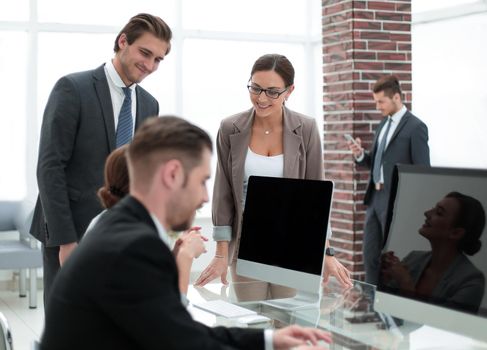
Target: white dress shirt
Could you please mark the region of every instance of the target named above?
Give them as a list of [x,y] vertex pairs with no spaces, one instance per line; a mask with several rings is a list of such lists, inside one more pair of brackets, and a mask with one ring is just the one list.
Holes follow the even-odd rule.
[[[112,104],[114,115],[115,131],[118,124],[118,120],[120,112],[125,96],[122,88],[126,87],[115,68],[111,60],[108,60],[104,66],[110,92]],[[132,136],[135,128],[136,108],[136,94],[135,92],[136,84],[133,84],[129,87],[131,91],[132,113],[132,119],[133,123]]]

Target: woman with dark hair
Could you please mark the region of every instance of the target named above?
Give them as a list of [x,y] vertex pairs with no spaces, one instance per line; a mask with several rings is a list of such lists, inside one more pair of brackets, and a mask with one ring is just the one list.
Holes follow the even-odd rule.
[[420,297],[432,298],[442,304],[446,304],[471,311],[477,311],[483,298],[485,286],[485,278],[483,274],[469,259],[466,255],[474,255],[480,250],[481,246],[480,238],[485,226],[485,212],[481,203],[476,199],[458,192],[451,192],[446,195],[435,207],[425,212],[425,222],[419,230],[420,234],[428,240],[431,246],[431,251],[412,251],[401,261],[391,252],[383,253],[381,271],[383,279],[388,285]]
[[111,153],[107,159],[105,168],[104,181],[104,185],[98,190],[97,194],[104,208],[110,208],[126,195],[129,191],[129,177],[126,158],[125,154],[127,149],[127,145],[118,148]]
[[[226,283],[227,268],[230,264],[233,281],[243,280],[234,273],[241,230],[241,221],[248,180],[251,175],[320,180],[323,178],[323,164],[321,142],[315,120],[286,108],[285,103],[294,91],[294,69],[291,63],[285,56],[277,54],[267,54],[257,59],[252,68],[247,86],[252,108],[224,119],[221,123],[217,138],[217,153],[218,159],[212,203],[213,237],[217,242],[216,253],[212,261],[195,283],[201,286],[220,276],[222,281]],[[333,251],[327,249],[328,253],[325,259],[325,272],[324,281],[328,280],[328,275],[334,275],[343,286],[351,286],[349,272],[333,255]]]

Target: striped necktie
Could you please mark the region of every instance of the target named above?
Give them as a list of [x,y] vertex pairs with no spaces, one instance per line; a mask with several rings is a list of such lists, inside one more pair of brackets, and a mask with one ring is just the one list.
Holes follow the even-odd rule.
[[381,141],[376,152],[374,161],[373,170],[373,179],[374,183],[378,183],[380,182],[381,174],[380,170],[382,165],[382,158],[385,148],[388,136],[392,121],[392,117],[388,117],[388,119],[386,129]]
[[117,148],[121,146],[130,142],[132,138],[133,124],[132,112],[131,89],[125,86],[123,89],[125,95],[123,103],[120,111],[116,133],[116,146]]

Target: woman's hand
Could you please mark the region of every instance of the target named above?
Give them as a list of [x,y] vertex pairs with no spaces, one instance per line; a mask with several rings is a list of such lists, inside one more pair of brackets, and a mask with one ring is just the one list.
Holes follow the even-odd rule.
[[384,280],[388,283],[394,282],[397,283],[398,287],[403,290],[414,291],[415,287],[414,282],[410,273],[407,267],[401,263],[400,259],[392,252],[387,252],[381,255],[381,275]]
[[323,280],[323,284],[327,283],[329,279],[329,276],[334,276],[343,287],[348,288],[354,286],[350,278],[350,272],[334,257],[325,255],[325,259]]
[[197,286],[203,286],[215,279],[221,276],[221,282],[226,285],[228,283],[226,278],[228,269],[228,257],[225,255],[217,255],[213,259],[205,270],[201,274],[194,284]]

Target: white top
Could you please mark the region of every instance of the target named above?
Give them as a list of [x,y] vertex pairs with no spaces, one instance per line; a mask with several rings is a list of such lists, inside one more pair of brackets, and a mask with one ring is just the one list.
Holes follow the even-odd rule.
[[283,154],[278,155],[274,156],[266,156],[258,154],[252,151],[249,146],[245,162],[244,170],[243,191],[243,206],[245,206],[245,201],[247,192],[249,177],[253,175],[259,176],[278,177],[283,177],[284,159]]
[[[118,120],[120,112],[125,96],[122,88],[126,87],[116,70],[111,60],[108,60],[105,65],[105,74],[106,74],[111,97],[113,111],[114,115],[115,129],[116,130],[118,124]],[[131,89],[132,114],[133,128],[132,133],[135,127],[136,107],[136,96],[135,92],[136,84],[132,84],[129,88]]]

